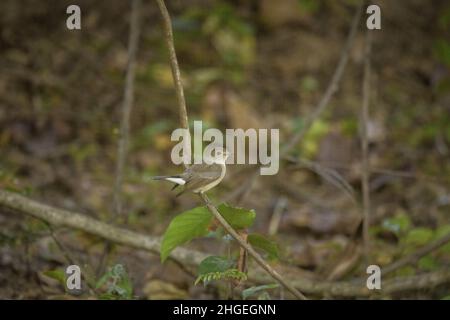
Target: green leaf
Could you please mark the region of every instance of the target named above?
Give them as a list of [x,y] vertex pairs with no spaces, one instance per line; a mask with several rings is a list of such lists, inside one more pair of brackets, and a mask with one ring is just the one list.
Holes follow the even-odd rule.
[[446,224],[437,228],[435,234],[435,239],[438,239],[448,235],[449,233],[450,235],[450,224]]
[[440,61],[448,66],[450,66],[450,42],[447,41],[443,39],[440,39],[435,42],[434,49],[434,51],[436,56]]
[[121,299],[133,299],[133,287],[132,283],[124,266],[120,264],[117,264],[112,267],[97,281],[96,286],[96,290],[101,288],[107,291],[99,295],[99,298],[107,300],[120,298]]
[[163,237],[161,245],[161,254],[160,252],[161,261],[164,262],[167,258],[173,249],[182,244],[186,243],[195,238],[204,236],[208,234],[208,227],[213,217],[206,207],[198,207],[185,212],[184,212],[173,219],[169,225]]
[[421,246],[426,244],[433,239],[433,230],[432,230],[428,228],[421,227],[410,230],[404,239],[405,243],[409,245],[417,246]]
[[439,263],[436,259],[429,255],[427,255],[418,260],[418,264],[419,268],[426,271],[433,271],[438,269],[439,267]]
[[410,266],[406,266],[401,268],[400,268],[394,273],[398,276],[406,277],[409,276],[414,276],[416,273],[416,271],[414,267]]
[[218,207],[218,210],[227,222],[235,229],[244,229],[250,227],[253,223],[255,219],[256,215],[255,210],[249,210],[244,208],[232,207],[224,203]]
[[198,268],[198,274],[200,275],[215,272],[223,272],[232,267],[234,263],[235,262],[224,257],[216,256],[210,256],[206,258],[200,263],[200,264]]
[[264,251],[269,254],[269,259],[278,259],[279,257],[279,253],[277,244],[274,241],[270,240],[262,235],[254,233],[253,234],[249,234],[247,239],[251,245]]
[[265,285],[255,286],[248,288],[242,291],[242,297],[245,301],[248,297],[255,295],[257,293],[270,289],[278,288],[279,286],[280,285],[275,283],[273,284],[269,284]]
[[106,273],[102,275],[98,281],[96,282],[95,287],[97,289],[101,288],[111,277],[111,273],[110,272],[106,272]]
[[222,272],[232,267],[234,263],[234,261],[223,257],[215,256],[209,256],[202,261],[198,267],[198,273],[199,275],[208,273],[213,272]]
[[382,224],[383,229],[391,232],[397,235],[398,235],[405,232],[410,228],[411,222],[409,217],[406,213],[402,212],[397,214],[394,217],[390,218],[384,220]]
[[117,280],[115,284],[114,289],[120,296],[122,298],[130,299],[132,298],[133,290],[132,282],[131,282],[127,272],[125,268],[122,264],[118,264],[114,265],[111,271],[112,271],[113,278]]
[[60,269],[54,269],[56,270],[51,270],[43,272],[44,275],[51,278],[56,280],[65,287],[66,283],[66,276],[64,271]]
[[[435,233],[435,240],[442,238],[450,233],[450,224],[446,224],[438,228]],[[444,253],[450,253],[450,243],[447,243],[447,244],[441,247],[438,251]]]
[[319,1],[309,0],[298,0],[299,5],[302,12],[307,12],[305,13],[311,14],[317,12],[320,7],[320,3]]
[[[306,157],[313,157],[317,154],[319,147],[319,141],[325,134],[329,132],[330,128],[330,122],[319,119],[313,123],[310,128],[305,135],[303,139],[302,148],[302,154]],[[303,121],[303,127],[306,123],[306,121]]]
[[195,286],[200,282],[206,284],[212,280],[231,279],[239,280],[239,281],[247,279],[247,275],[244,273],[232,267],[235,262],[232,260],[219,256],[209,256],[203,260],[200,264],[198,268],[198,276],[195,282]]
[[104,293],[102,294],[101,294],[97,297],[101,300],[117,300],[118,298],[119,297],[115,295],[110,293]]
[[233,269],[229,269],[222,272],[212,272],[204,274],[199,275],[195,282],[196,286],[199,282],[203,282],[205,285],[213,280],[220,280],[222,279],[227,280],[231,279],[240,281],[244,281],[247,279],[247,275],[244,273],[234,268]]
[[128,275],[123,277],[122,277],[115,287],[115,291],[123,298],[128,299],[132,299],[133,295],[133,286]]

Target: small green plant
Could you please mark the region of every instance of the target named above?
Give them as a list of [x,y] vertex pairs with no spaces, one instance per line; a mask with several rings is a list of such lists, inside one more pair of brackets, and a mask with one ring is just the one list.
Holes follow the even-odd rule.
[[247,279],[247,275],[232,266],[236,263],[232,260],[228,259],[224,257],[216,256],[209,256],[203,260],[200,264],[198,268],[198,276],[195,282],[196,285],[201,282],[205,285],[214,280],[232,280],[243,281]]
[[66,287],[66,275],[63,269],[55,269],[53,270],[48,270],[43,272],[44,275],[48,277],[57,281],[64,289],[65,291]]
[[[224,232],[222,228],[215,226],[213,217],[206,206],[201,206],[184,212],[174,218],[169,225],[163,237],[161,248],[161,261],[165,261],[173,250],[178,246],[185,244],[194,239],[211,235],[215,236],[222,241],[230,241],[229,236],[223,236]],[[216,256],[209,256],[202,261],[198,268],[198,274],[195,284],[203,283],[205,285],[215,280],[222,280],[230,282],[241,282],[247,280],[247,274],[237,268],[237,261],[231,258],[230,253],[228,257]],[[219,212],[232,228],[238,231],[246,230],[253,225],[256,215],[255,211],[243,208],[233,207],[223,203],[217,207]],[[247,238],[249,243],[266,254],[269,259],[278,259],[278,247],[274,242],[259,234],[251,233]]]
[[[415,226],[406,212],[400,211],[392,217],[387,218],[383,220],[380,226],[375,226],[370,229],[375,236],[381,236],[387,233],[395,236],[398,242],[391,251],[385,249],[382,254],[391,259],[395,256],[402,256],[410,254],[432,242],[447,236],[450,232],[450,224],[445,224],[436,229],[419,226]],[[450,244],[447,244],[432,252],[422,257],[418,260],[417,267],[407,266],[400,268],[396,273],[400,276],[410,276],[416,274],[417,270],[428,271],[432,271],[436,270],[442,266],[442,257],[446,256],[450,250]],[[381,242],[384,247],[388,244],[381,239]]]
[[126,270],[124,266],[120,264],[116,264],[107,271],[97,282],[95,288],[98,290],[103,290],[104,292],[99,295],[100,299],[110,300],[119,299],[133,299],[133,287]]

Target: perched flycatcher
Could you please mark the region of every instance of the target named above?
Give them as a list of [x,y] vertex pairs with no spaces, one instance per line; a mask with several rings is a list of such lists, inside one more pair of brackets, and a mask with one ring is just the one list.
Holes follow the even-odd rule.
[[164,180],[176,183],[172,189],[172,190],[181,185],[185,187],[181,192],[177,194],[177,197],[187,191],[190,191],[194,193],[204,193],[219,184],[226,174],[226,165],[225,163],[229,155],[228,151],[221,148],[216,149],[214,158],[210,159],[209,164],[205,163],[195,164],[189,167],[182,173],[178,175],[168,176],[157,176],[152,178],[155,180]]

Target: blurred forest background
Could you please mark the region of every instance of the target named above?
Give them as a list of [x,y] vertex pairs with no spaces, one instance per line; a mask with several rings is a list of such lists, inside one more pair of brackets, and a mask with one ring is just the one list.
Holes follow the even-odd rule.
[[[131,6],[130,1],[5,1],[0,2],[0,189],[16,192],[51,206],[81,212],[106,222],[111,220],[114,174],[126,68]],[[366,262],[384,267],[450,233],[450,3],[438,0],[380,1],[382,30],[373,31],[368,132],[370,168],[370,245]],[[302,127],[325,92],[341,55],[358,1],[292,0],[236,0],[232,1],[182,0],[166,2],[173,20],[175,43],[184,85],[190,121],[199,120],[214,128],[280,128],[281,146]],[[287,264],[312,280],[347,281],[367,275],[360,234],[354,232],[361,220],[361,153],[359,133],[365,53],[365,9],[338,89],[326,109],[282,163],[278,175],[252,177],[252,168],[230,165],[225,180],[210,193],[210,199],[256,210],[255,230],[270,236],[279,244],[279,260],[270,262],[274,267]],[[187,194],[176,199],[168,184],[149,180],[154,175],[178,173],[183,168],[172,165],[170,133],[180,126],[176,99],[160,12],[155,1],[143,1],[140,12],[141,26],[136,62],[135,97],[130,122],[130,141],[124,181],[124,213],[118,223],[142,234],[161,236],[174,216],[201,203],[197,196]],[[0,298],[71,298],[57,280],[70,259],[74,261],[95,276],[106,243],[102,238],[66,228],[54,228],[30,216],[14,213],[0,205]],[[107,260],[107,271],[120,267],[125,294],[115,293],[117,298],[166,299],[208,299],[225,297],[224,285],[194,285],[195,278],[171,260],[161,265],[159,256],[124,246],[114,246]],[[447,243],[392,271],[385,279],[450,270],[450,247]],[[449,276],[447,280],[434,286],[382,295],[386,298],[441,299],[450,296]],[[82,29],[71,31],[66,29],[66,7],[77,3],[82,9]],[[198,238],[185,247],[211,253],[227,251],[221,242]],[[271,288],[262,298],[283,298],[286,294],[279,288]],[[315,298],[336,296],[316,293]],[[86,292],[82,298],[99,296]]]

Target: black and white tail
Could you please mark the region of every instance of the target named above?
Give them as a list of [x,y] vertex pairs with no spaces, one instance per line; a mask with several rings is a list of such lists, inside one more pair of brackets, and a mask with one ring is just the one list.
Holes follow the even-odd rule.
[[151,178],[154,180],[164,180],[175,183],[177,185],[184,185],[186,182],[182,177],[178,176],[156,176]]

